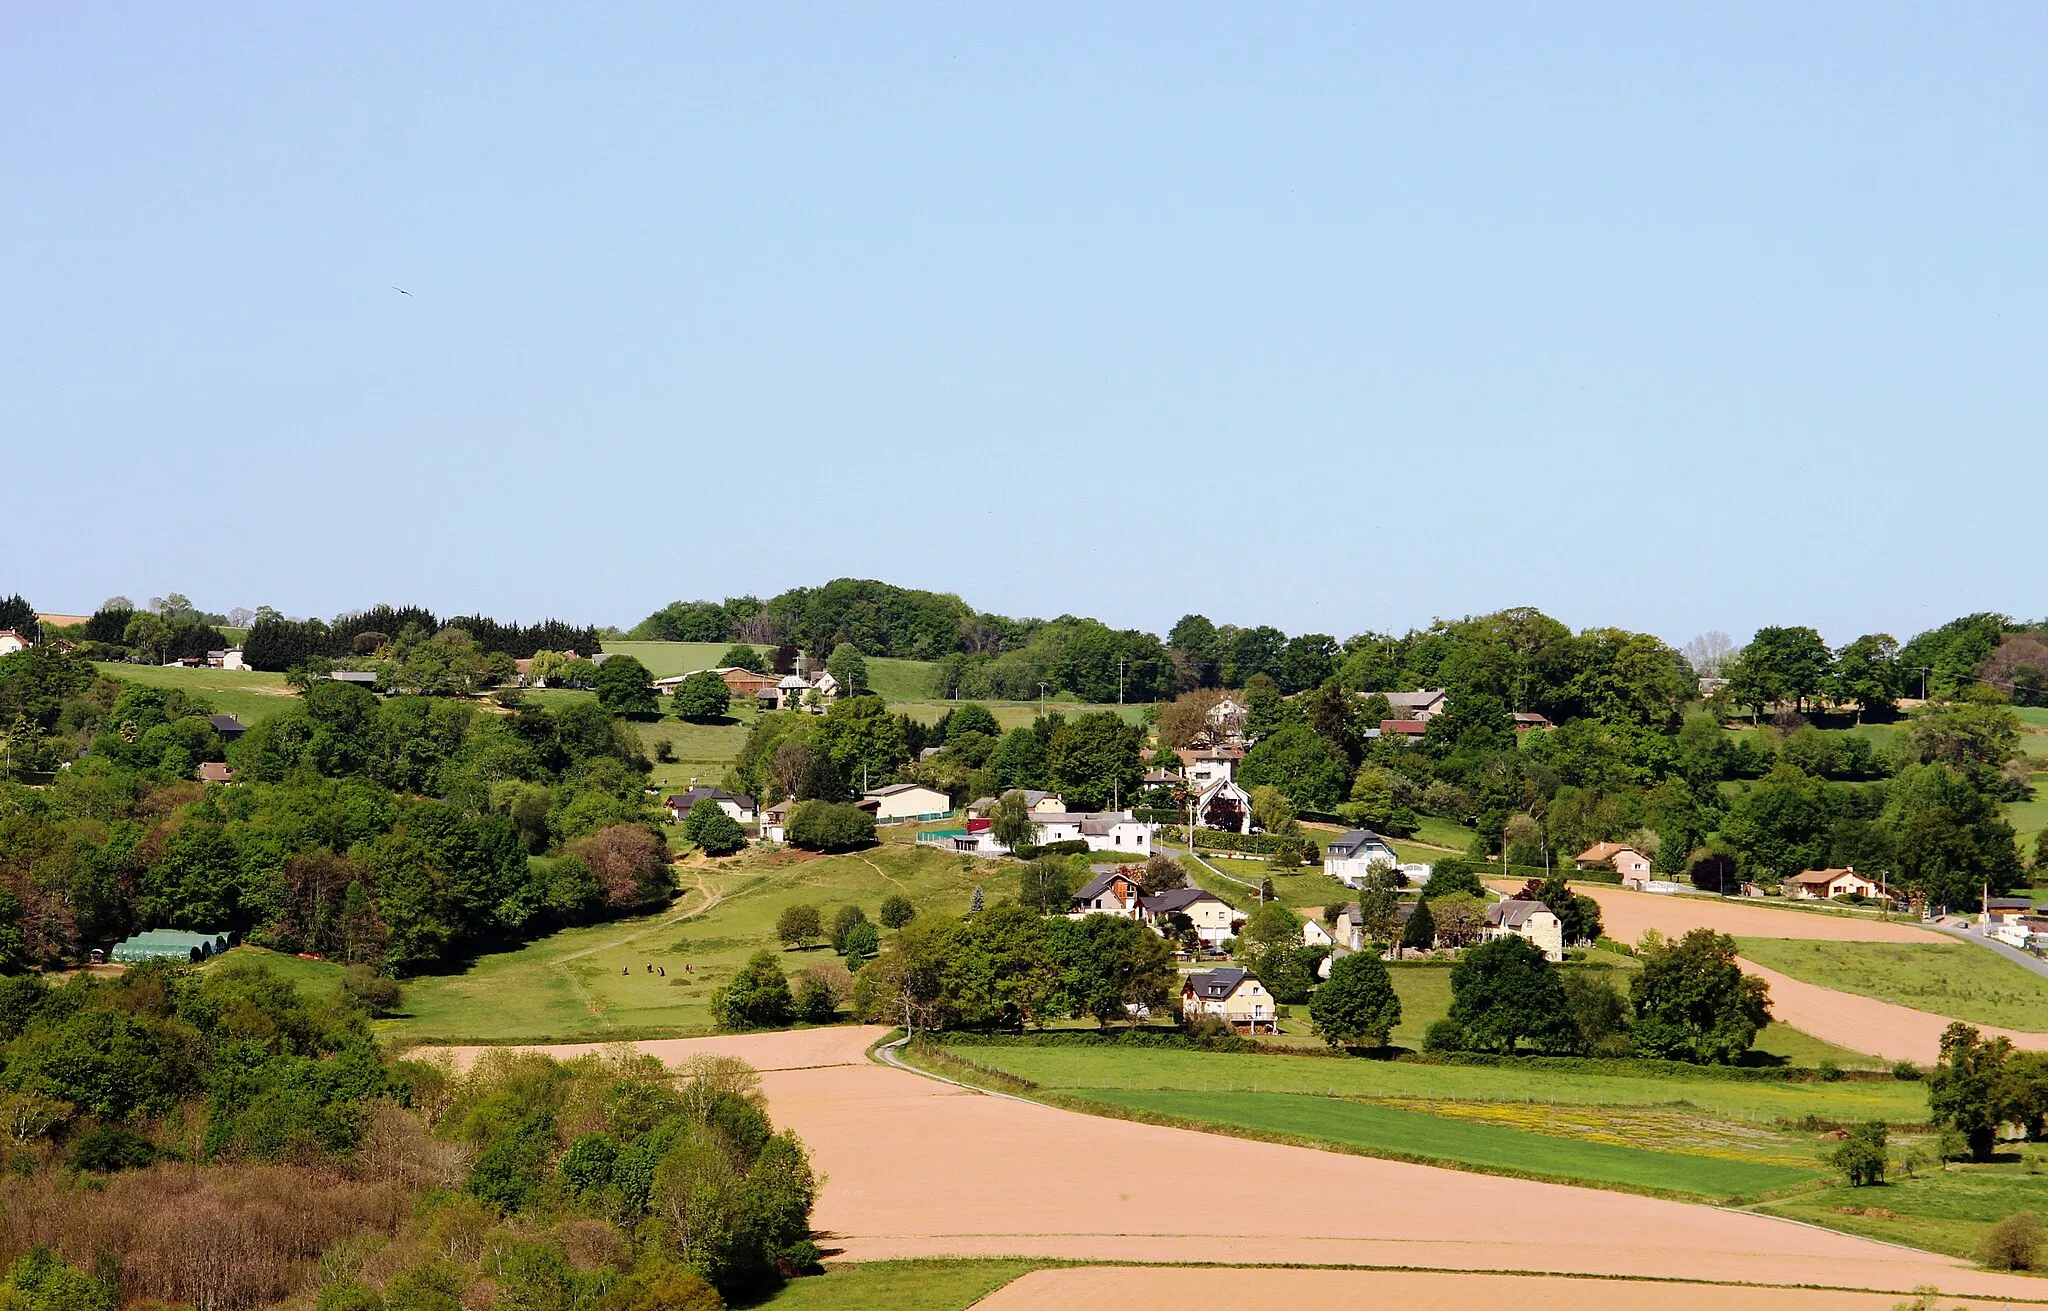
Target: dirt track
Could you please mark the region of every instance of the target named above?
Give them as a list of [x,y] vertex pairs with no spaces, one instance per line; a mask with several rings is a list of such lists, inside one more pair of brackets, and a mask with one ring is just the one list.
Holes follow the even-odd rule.
[[[1614,1193],[1478,1175],[1113,1120],[958,1089],[864,1060],[878,1029],[837,1028],[793,1033],[642,1044],[671,1061],[698,1049],[731,1052],[760,1064],[775,1117],[804,1137],[827,1180],[814,1219],[846,1260],[931,1256],[1014,1255],[1156,1262],[1340,1264],[1578,1273],[1906,1291],[1916,1286],[2048,1298],[2048,1285],[1973,1270],[1955,1261],[1753,1215]],[[1238,1304],[1202,1297],[1194,1305]]]
[[1732,936],[1884,942],[1951,942],[1955,939],[1911,924],[1774,908],[1736,900],[1635,892],[1609,885],[1576,883],[1572,890],[1592,897],[1600,904],[1607,937],[1633,944],[1651,927],[1670,938],[1694,928],[1707,927]]
[[1379,1311],[1392,1306],[1408,1311],[1461,1311],[1480,1306],[1530,1311],[1640,1311],[1647,1307],[1677,1311],[1886,1311],[1898,1303],[1896,1295],[1815,1290],[1745,1288],[1579,1279],[1382,1271],[1088,1267],[1036,1271],[976,1304],[977,1311],[1126,1311],[1138,1307],[1227,1307],[1234,1311]]

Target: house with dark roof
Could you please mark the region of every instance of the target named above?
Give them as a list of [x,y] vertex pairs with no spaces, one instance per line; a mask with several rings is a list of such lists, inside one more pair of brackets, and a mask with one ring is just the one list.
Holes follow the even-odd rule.
[[1144,919],[1142,887],[1133,867],[1117,866],[1094,874],[1073,896],[1069,919],[1097,913],[1113,914],[1135,919]]
[[1243,968],[1229,967],[1191,973],[1183,978],[1182,1009],[1185,1016],[1212,1015],[1221,1017],[1240,1033],[1277,1032],[1277,1008],[1270,993],[1256,977]]
[[1361,887],[1374,865],[1383,866],[1390,870],[1399,869],[1400,859],[1389,840],[1369,830],[1361,828],[1350,830],[1331,841],[1324,847],[1324,870],[1328,875],[1353,888]]
[[752,823],[756,817],[755,798],[744,794],[733,794],[714,787],[698,786],[668,797],[665,803],[671,815],[671,822],[680,823],[700,800],[710,800],[735,821],[742,823]]
[[1177,917],[1186,919],[1201,943],[1213,951],[1241,933],[1244,916],[1221,898],[1200,888],[1189,887],[1152,894],[1141,894],[1141,909],[1148,922],[1163,936],[1174,937],[1173,930]]
[[215,714],[210,716],[208,721],[218,736],[226,743],[231,743],[247,732],[245,727],[234,714]]

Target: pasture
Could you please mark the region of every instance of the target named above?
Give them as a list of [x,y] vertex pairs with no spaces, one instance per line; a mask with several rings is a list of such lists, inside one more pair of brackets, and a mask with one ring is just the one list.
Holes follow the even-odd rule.
[[1737,940],[1741,953],[1758,964],[1808,983],[1969,1022],[2033,1032],[2048,1032],[2048,980],[1983,947],[1961,942],[1887,943],[1743,937]]
[[2005,1161],[1919,1168],[1908,1176],[1894,1166],[1885,1184],[1858,1188],[1839,1186],[1760,1205],[1752,1209],[1854,1234],[1965,1258],[1972,1257],[1986,1229],[1994,1222],[2018,1211],[2048,1212],[2048,1160],[2035,1148],[2028,1148]]
[[148,687],[172,688],[206,699],[213,713],[233,714],[245,725],[252,725],[295,703],[295,693],[286,685],[283,674],[104,662],[94,662],[100,674]]
[[[773,928],[783,907],[801,903],[818,905],[827,921],[838,906],[857,903],[874,919],[883,896],[901,892],[922,909],[963,914],[986,871],[960,857],[891,844],[841,856],[815,856],[800,852],[752,853],[726,861],[699,860],[677,868],[687,891],[662,913],[560,931],[516,949],[482,956],[461,971],[423,976],[406,984],[405,1016],[381,1023],[380,1030],[399,1043],[476,1043],[601,1041],[712,1030],[709,997],[756,949],[781,949]],[[782,964],[791,975],[838,959],[823,945],[781,953]]]
[[1798,1165],[1634,1147],[1445,1116],[1375,1103],[1299,1094],[1092,1089],[1080,1094],[1084,1100],[1123,1110],[1354,1149],[1368,1155],[1453,1164],[1488,1171],[1715,1198],[1768,1193],[1819,1176],[1818,1163]]

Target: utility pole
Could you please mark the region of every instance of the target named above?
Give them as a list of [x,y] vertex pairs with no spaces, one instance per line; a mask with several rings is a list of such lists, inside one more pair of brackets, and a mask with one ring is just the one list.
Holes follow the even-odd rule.
[[1037,684],[1040,694],[1040,717],[1043,718],[1046,712],[1045,707],[1045,703],[1048,684],[1042,681]]
[[1124,672],[1127,660],[1123,657],[1119,657],[1117,664],[1118,674],[1118,703],[1120,707],[1124,704]]

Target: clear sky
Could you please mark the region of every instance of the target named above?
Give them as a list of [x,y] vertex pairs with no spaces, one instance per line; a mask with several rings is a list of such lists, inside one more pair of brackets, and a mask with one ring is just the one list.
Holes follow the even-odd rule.
[[1518,604],[1667,636],[1810,622],[1835,642],[1987,609],[2041,615],[2048,482],[2048,10],[2037,4],[1418,5],[1302,4],[41,4],[0,0],[0,584],[64,612],[121,592],[325,615],[381,601],[628,626],[661,603],[866,576],[947,591],[1010,615],[1077,613],[1162,632],[1183,612],[1341,636]]

